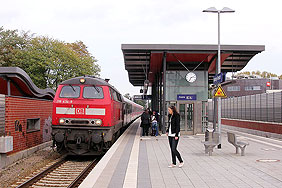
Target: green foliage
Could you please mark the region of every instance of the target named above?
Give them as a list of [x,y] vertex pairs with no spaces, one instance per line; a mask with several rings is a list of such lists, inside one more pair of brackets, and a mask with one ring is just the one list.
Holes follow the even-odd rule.
[[0,66],[15,66],[19,65],[19,63],[13,61],[14,56],[17,54],[18,50],[21,50],[25,48],[29,39],[29,37],[28,33],[23,33],[20,35],[17,30],[4,30],[4,28],[2,27],[0,27]]
[[0,66],[16,66],[21,68],[27,72],[35,84],[40,88],[44,88],[48,87],[56,89],[59,83],[67,79],[78,76],[87,75],[99,76],[100,68],[98,64],[96,64],[97,60],[89,53],[85,44],[81,41],[72,43],[68,43],[47,37],[40,36],[34,37],[26,33],[18,34],[18,30],[5,30],[0,27]]
[[134,102],[144,107],[145,109],[146,107],[146,101],[144,100],[135,100]]
[[248,71],[244,71],[246,72],[240,72],[235,75],[250,75],[252,74]]
[[257,70],[258,71],[254,71],[250,72],[249,71],[241,72],[237,73],[236,76],[243,75],[256,75],[261,77],[264,78],[279,77],[277,78],[282,79],[282,75],[278,76],[276,76],[278,75],[273,73],[267,72],[265,71],[261,72]]

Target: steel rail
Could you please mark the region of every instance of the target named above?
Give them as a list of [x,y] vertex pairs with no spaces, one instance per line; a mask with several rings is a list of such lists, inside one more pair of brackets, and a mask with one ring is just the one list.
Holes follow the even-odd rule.
[[47,175],[47,174],[51,172],[55,169],[62,165],[62,164],[66,162],[66,157],[63,157],[63,158],[49,167],[43,171],[34,176],[30,179],[26,181],[20,185],[15,188],[24,188],[28,187],[32,185],[38,181],[43,177]]
[[73,188],[78,187],[81,183],[86,177],[95,166],[98,163],[99,159],[97,158],[93,160],[76,178],[67,188]]

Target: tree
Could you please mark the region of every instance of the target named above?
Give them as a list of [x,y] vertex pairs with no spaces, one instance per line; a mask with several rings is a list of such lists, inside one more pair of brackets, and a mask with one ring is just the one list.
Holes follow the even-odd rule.
[[145,109],[146,107],[146,101],[144,100],[135,100],[134,102],[144,107]]
[[[250,75],[248,76],[252,75],[256,75],[259,76],[263,78],[266,78],[277,77],[277,74],[272,73],[265,71],[261,72],[257,70],[258,71],[254,71],[250,72],[249,71],[241,72],[237,73],[236,76],[243,75]],[[278,79],[282,79],[282,75],[278,77],[280,78]]]
[[8,30],[4,31],[2,27],[0,30],[0,45],[1,49],[0,54],[0,66],[16,66],[21,68],[27,72],[35,84],[40,88],[44,88],[49,87],[55,89],[57,88],[58,84],[67,79],[78,76],[89,75],[99,76],[100,68],[98,64],[96,64],[97,60],[89,52],[85,44],[81,41],[71,43],[67,43],[47,37],[40,36],[34,37],[23,32],[20,36],[17,30]]
[[6,67],[11,66],[18,66],[19,64],[19,62],[17,62],[13,61],[15,55],[17,54],[18,50],[21,50],[25,48],[28,42],[30,36],[29,36],[27,32],[22,32],[22,35],[18,34],[18,30],[4,30],[4,28],[2,27],[0,27],[0,66]]
[[245,72],[240,72],[236,74],[236,76],[243,75],[250,75],[252,74],[248,71],[243,71]]

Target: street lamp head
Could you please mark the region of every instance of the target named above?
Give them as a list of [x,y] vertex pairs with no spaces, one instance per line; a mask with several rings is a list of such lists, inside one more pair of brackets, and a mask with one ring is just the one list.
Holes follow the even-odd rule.
[[225,7],[221,10],[219,11],[222,13],[233,13],[236,11],[227,7]]
[[224,9],[219,10],[214,7],[211,7],[205,10],[202,11],[204,12],[219,13],[232,13],[236,11],[234,10],[233,10],[227,7],[222,8]]
[[218,11],[215,7],[211,7],[205,10],[203,10],[203,12],[207,12],[218,13]]

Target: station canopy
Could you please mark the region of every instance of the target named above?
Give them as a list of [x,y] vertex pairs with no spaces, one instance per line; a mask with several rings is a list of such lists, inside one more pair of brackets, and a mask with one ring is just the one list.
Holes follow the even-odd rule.
[[[122,49],[124,57],[125,67],[128,73],[130,83],[134,86],[143,86],[146,79],[153,83],[155,78],[155,74],[162,72],[162,67],[164,55],[166,51],[166,63],[167,65],[166,70],[186,70],[185,67],[189,69],[189,71],[201,71],[205,70],[208,71],[209,77],[209,83],[213,83],[213,78],[215,74],[218,45],[184,44],[122,44]],[[221,45],[221,72],[234,72],[242,70],[255,55],[265,50],[265,45]],[[182,62],[185,66],[181,65]]]

